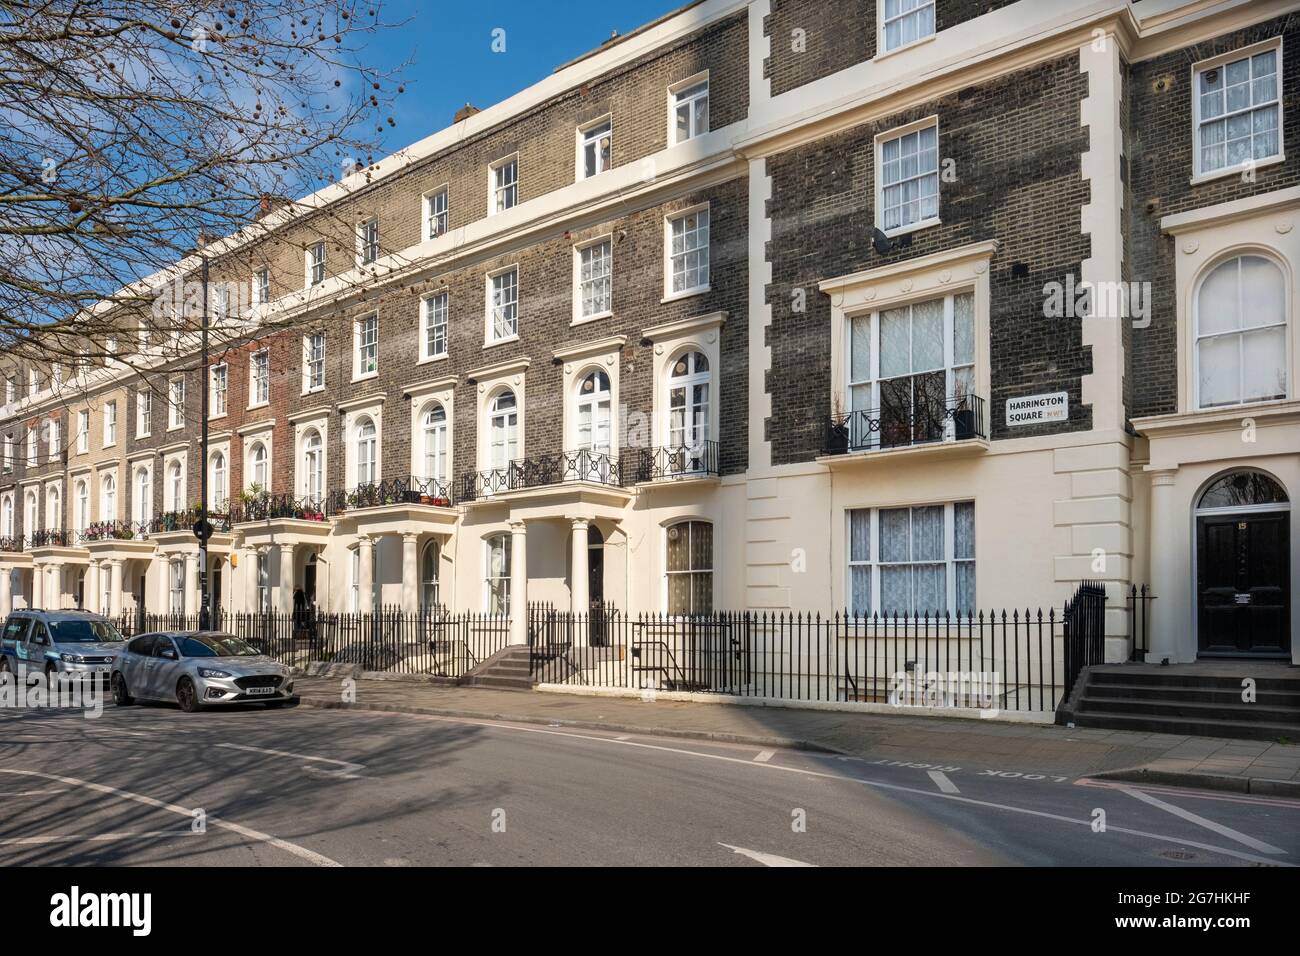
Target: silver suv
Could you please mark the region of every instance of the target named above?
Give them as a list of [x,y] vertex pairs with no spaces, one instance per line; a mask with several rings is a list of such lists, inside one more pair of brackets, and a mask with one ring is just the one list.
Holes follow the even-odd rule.
[[57,674],[82,677],[101,676],[106,680],[116,656],[122,650],[124,638],[114,623],[103,616],[79,610],[51,611],[29,609],[11,612],[0,632],[0,671],[19,673],[24,666],[28,674],[42,673],[48,677]]

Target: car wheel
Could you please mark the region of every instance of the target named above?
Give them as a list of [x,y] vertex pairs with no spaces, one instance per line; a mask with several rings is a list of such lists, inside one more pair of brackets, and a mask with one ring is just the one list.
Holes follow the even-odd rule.
[[180,680],[177,686],[176,693],[177,700],[182,710],[187,713],[194,713],[201,710],[194,683],[186,676]]
[[112,674],[111,682],[112,698],[116,706],[128,706],[134,704],[134,699],[129,693],[124,678],[120,672],[116,672]]

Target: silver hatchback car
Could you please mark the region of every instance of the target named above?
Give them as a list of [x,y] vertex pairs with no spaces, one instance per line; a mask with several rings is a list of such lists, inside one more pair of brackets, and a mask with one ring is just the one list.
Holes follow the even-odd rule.
[[114,661],[111,677],[111,689],[115,704],[126,706],[138,699],[177,702],[185,712],[195,712],[208,705],[254,702],[263,702],[273,708],[294,701],[292,675],[287,667],[262,654],[242,639],[228,633],[191,631],[143,634],[129,641]]

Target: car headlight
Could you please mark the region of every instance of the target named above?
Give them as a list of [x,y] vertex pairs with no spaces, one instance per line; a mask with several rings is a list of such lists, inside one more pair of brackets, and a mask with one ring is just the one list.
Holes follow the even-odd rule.
[[225,671],[217,669],[200,667],[198,671],[199,675],[204,678],[223,679],[231,677],[231,674]]
[[75,663],[79,664],[84,662],[83,656],[66,653],[60,653],[60,661],[67,663]]

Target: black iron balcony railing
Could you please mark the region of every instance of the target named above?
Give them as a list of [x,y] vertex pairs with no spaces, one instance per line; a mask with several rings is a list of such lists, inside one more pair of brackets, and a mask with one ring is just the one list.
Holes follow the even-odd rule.
[[675,445],[646,448],[623,448],[621,460],[622,477],[628,485],[646,482],[681,480],[719,475],[719,443],[715,441],[704,441],[689,445]]
[[328,515],[329,497],[325,495],[255,494],[244,496],[230,505],[230,523],[238,523],[276,519],[290,519],[324,521]]
[[[198,509],[187,509],[182,511],[167,511],[154,516],[148,524],[147,531],[152,534],[191,530],[198,519]],[[231,518],[224,508],[220,511],[216,511],[208,513],[208,519],[217,533],[230,532]]]
[[332,513],[402,504],[419,504],[440,507],[450,507],[453,501],[450,483],[439,479],[414,476],[403,476],[396,478],[362,485],[343,491],[338,491],[329,496],[329,504]]
[[148,538],[149,528],[147,524],[136,522],[110,521],[92,523],[80,532],[79,537],[82,543],[107,540],[129,540]]
[[25,542],[23,536],[9,536],[7,537],[0,537],[0,553],[21,553],[25,551]]
[[74,547],[75,534],[65,529],[46,529],[32,533],[31,540],[31,548],[54,547]]
[[465,473],[460,476],[459,501],[473,501],[508,492],[575,482],[586,482],[614,486],[622,485],[620,460],[608,454],[588,449],[582,449],[517,459],[503,466],[483,471]]
[[853,452],[891,449],[937,443],[963,441],[988,438],[985,401],[978,396],[969,395],[959,398],[917,400],[912,403],[871,410],[857,410],[844,415],[833,416],[828,424],[824,449],[827,454],[843,454]]

